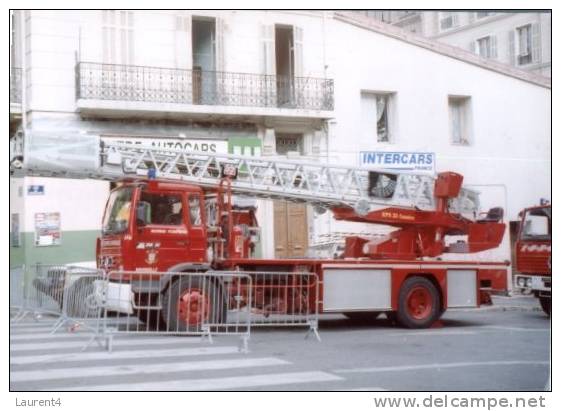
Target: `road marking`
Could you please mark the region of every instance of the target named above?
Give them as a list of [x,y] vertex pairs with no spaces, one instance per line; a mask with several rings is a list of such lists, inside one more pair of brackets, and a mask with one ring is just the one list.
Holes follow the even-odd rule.
[[26,341],[42,339],[59,339],[70,338],[70,339],[78,337],[83,338],[91,338],[93,334],[85,332],[59,333],[53,334],[49,332],[43,333],[35,333],[27,335],[28,334],[20,335],[22,334],[14,335],[10,335],[10,342],[22,343]]
[[446,363],[440,363],[417,365],[382,367],[361,368],[332,370],[332,372],[339,373],[367,373],[390,372],[408,371],[428,369],[460,368],[463,367],[486,366],[497,366],[504,365],[502,366],[515,365],[550,365],[549,361],[487,361],[485,362],[468,362]]
[[25,329],[21,329],[13,330],[15,329],[10,329],[10,334],[11,336],[18,335],[32,335],[38,332],[46,333],[52,331],[54,327],[52,326],[50,327],[44,327]]
[[96,377],[102,376],[106,377],[120,375],[141,375],[145,376],[154,373],[170,373],[175,372],[228,369],[270,366],[275,366],[291,364],[287,361],[270,357],[265,358],[216,360],[162,364],[140,364],[109,366],[104,366],[84,368],[68,368],[45,370],[44,369],[33,371],[11,371],[10,376],[10,382],[25,382],[43,380]]
[[316,372],[303,372],[253,375],[249,376],[238,376],[221,378],[203,379],[189,379],[155,382],[147,382],[139,383],[83,386],[75,387],[59,387],[46,389],[50,391],[70,390],[75,391],[162,391],[189,391],[212,390],[239,389],[256,387],[330,381],[338,381],[343,380],[343,378],[324,372],[314,371]]
[[381,334],[381,336],[401,337],[416,336],[438,336],[459,335],[472,335],[477,334],[473,331],[469,331],[449,330],[444,331],[434,330],[429,330],[425,331],[406,331],[398,333]]
[[507,331],[526,332],[549,332],[551,328],[528,328],[516,327],[498,326],[486,325],[488,326],[483,326],[480,328],[490,329],[494,329]]
[[[78,348],[83,348],[87,341],[61,341],[59,342],[40,343],[32,342],[28,343],[24,342],[20,342],[10,345],[10,352],[35,351],[40,350]],[[156,338],[149,339],[151,338],[135,339],[131,338],[123,339],[115,339],[113,342],[113,346],[133,346],[156,345],[181,344],[187,344],[200,343],[201,339],[190,339],[174,337],[170,338]]]
[[127,351],[125,347],[121,347],[124,351],[102,352],[90,352],[66,354],[35,355],[27,356],[19,356],[15,357],[11,356],[10,361],[11,366],[12,365],[58,363],[79,361],[100,360],[110,360],[151,358],[163,357],[209,355],[238,353],[240,348],[233,346],[226,346],[222,347],[206,347],[165,349],[149,350]]
[[363,387],[359,388],[355,388],[341,389],[331,390],[334,391],[361,391],[368,392],[383,391],[387,391],[389,390],[384,388],[378,387]]

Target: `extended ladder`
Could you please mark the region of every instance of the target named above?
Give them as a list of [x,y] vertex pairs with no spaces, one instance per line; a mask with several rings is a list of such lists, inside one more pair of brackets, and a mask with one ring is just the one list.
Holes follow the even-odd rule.
[[[86,135],[44,135],[35,133],[26,138],[24,145],[21,140],[13,140],[11,171],[27,175],[114,180],[137,176],[178,180],[208,188],[217,187],[225,168],[235,168],[238,174],[231,182],[232,191],[236,194],[260,198],[281,199],[310,203],[320,209],[341,206],[351,206],[361,216],[374,208],[394,206],[432,211],[436,206],[434,195],[434,177],[428,175],[387,172],[370,172],[364,169],[327,164],[201,152],[186,152],[181,150],[147,147],[130,144],[102,142],[98,136]],[[460,195],[449,203],[449,210],[471,219],[475,218],[479,209],[478,192],[462,188]]]

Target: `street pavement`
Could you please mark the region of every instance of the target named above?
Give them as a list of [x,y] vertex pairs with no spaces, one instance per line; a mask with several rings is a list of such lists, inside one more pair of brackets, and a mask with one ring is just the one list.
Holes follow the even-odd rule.
[[306,330],[301,328],[253,328],[249,345],[249,353],[239,353],[237,336],[216,336],[212,342],[195,337],[149,336],[115,336],[113,352],[109,353],[94,343],[82,351],[92,336],[87,329],[80,328],[71,332],[61,328],[55,335],[49,334],[55,319],[43,318],[36,322],[28,318],[10,326],[10,387],[12,391],[133,390],[208,390],[373,391],[459,390],[538,391],[545,389],[549,376],[550,320],[540,310],[536,299],[526,296],[494,297],[495,305],[475,310],[450,311],[445,314],[439,327],[425,330],[409,330],[397,327],[383,317],[373,322],[356,322],[339,315],[325,315],[321,317],[319,327],[321,343],[312,336],[305,338]]

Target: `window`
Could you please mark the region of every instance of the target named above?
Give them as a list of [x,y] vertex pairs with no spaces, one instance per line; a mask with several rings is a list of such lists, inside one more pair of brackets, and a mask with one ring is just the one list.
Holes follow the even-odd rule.
[[479,56],[489,59],[497,57],[496,37],[489,35],[490,36],[483,37],[476,40],[476,51]]
[[111,192],[107,205],[102,226],[102,230],[104,234],[115,234],[125,232],[128,228],[130,217],[130,207],[132,199],[132,188],[126,187]]
[[521,239],[524,240],[551,240],[552,227],[551,220],[551,208],[545,208],[543,209],[536,209],[527,211],[524,217],[524,221]]
[[17,213],[12,213],[11,216],[11,233],[10,237],[11,241],[11,246],[14,247],[20,247],[21,245],[20,227],[20,223],[19,214]]
[[462,145],[468,145],[470,141],[471,124],[470,123],[470,97],[455,97],[450,96],[448,99],[449,111],[449,124],[451,140],[453,144]]
[[377,142],[388,142],[389,140],[388,110],[389,95],[385,94],[386,95],[376,95],[376,99],[377,137]]
[[453,12],[441,12],[440,15],[440,27],[441,31],[452,29],[458,25],[458,14]]
[[189,214],[190,222],[191,226],[200,226],[202,223],[200,204],[200,200],[198,195],[189,195]]
[[122,64],[133,64],[134,60],[134,13],[130,11],[104,10],[102,13],[102,18],[103,28],[102,32],[103,38],[102,46],[103,52],[103,62],[107,63]]
[[395,123],[393,113],[394,93],[384,92],[378,93],[364,93],[361,95],[362,101],[362,117],[363,129],[367,135],[368,140],[372,138],[372,134],[374,134],[378,143],[386,143],[391,142],[394,132],[393,128]]
[[496,14],[496,12],[486,11],[479,11],[475,13],[476,15],[476,19],[482,19]]
[[[181,225],[183,220],[182,215],[182,206],[181,195],[177,194],[154,194],[143,191],[137,209],[146,208],[145,213],[147,221],[143,222],[146,224],[165,225]],[[139,216],[141,213],[137,213]]]
[[517,28],[516,33],[517,31],[518,49],[518,58],[517,65],[523,65],[528,64],[532,62],[532,32],[531,25],[527,25]]
[[276,147],[276,151],[278,155],[286,155],[290,152],[296,152],[302,155],[302,142],[303,138],[302,134],[296,134],[276,133],[275,140]]

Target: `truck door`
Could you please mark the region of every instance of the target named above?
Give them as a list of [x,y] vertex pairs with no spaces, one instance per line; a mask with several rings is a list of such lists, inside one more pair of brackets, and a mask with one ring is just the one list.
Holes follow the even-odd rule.
[[178,263],[190,261],[189,242],[189,235],[186,220],[187,215],[185,194],[181,192],[154,192],[143,190],[137,205],[136,222],[137,229],[136,256],[135,266],[139,269],[143,268],[154,271],[165,271],[170,267]]
[[207,246],[206,231],[204,217],[202,210],[203,204],[201,200],[201,195],[198,193],[187,193],[187,200],[188,208],[187,212],[188,216],[187,220],[189,227],[189,249],[191,260],[197,262],[203,262],[206,258],[206,250]]

